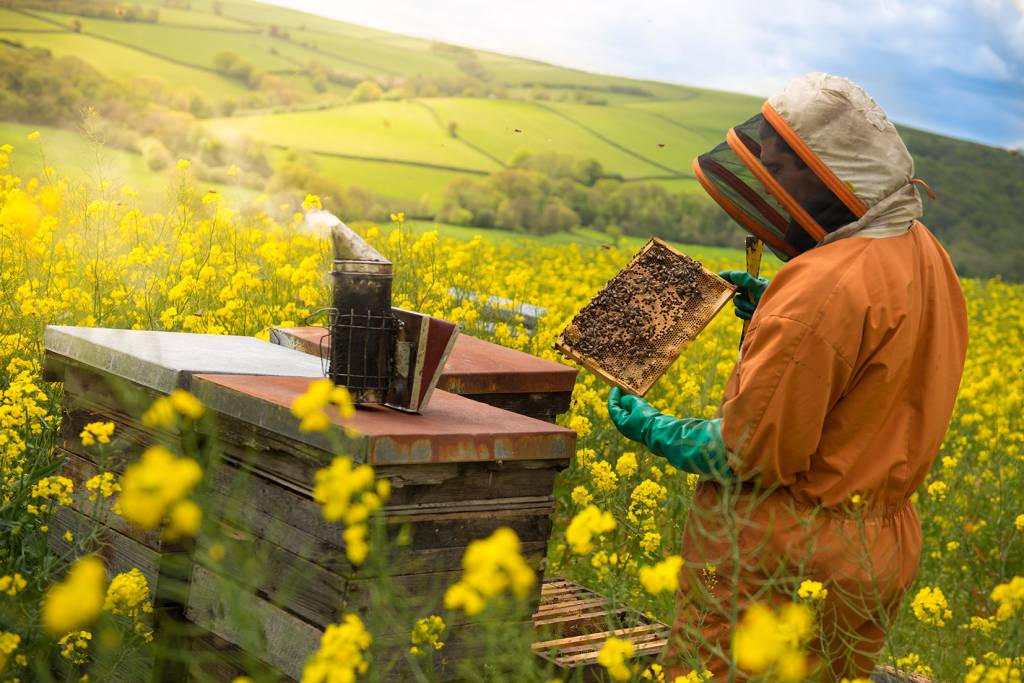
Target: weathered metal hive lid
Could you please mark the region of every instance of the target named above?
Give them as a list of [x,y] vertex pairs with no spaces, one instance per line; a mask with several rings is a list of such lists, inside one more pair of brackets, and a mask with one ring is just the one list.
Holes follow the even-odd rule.
[[324,376],[321,360],[297,351],[259,340],[253,337],[67,326],[47,326],[44,335],[44,345],[47,352],[167,394],[175,388],[189,388],[194,374],[203,373],[314,377]]

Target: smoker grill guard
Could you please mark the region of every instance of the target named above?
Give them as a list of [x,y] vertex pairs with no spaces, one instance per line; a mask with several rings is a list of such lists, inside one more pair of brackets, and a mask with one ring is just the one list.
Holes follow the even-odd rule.
[[379,404],[385,402],[392,375],[392,356],[395,332],[398,323],[391,310],[392,264],[386,261],[374,261],[335,259],[331,274],[333,282],[333,306],[330,310],[330,344],[327,373],[333,383],[347,387],[356,404]]

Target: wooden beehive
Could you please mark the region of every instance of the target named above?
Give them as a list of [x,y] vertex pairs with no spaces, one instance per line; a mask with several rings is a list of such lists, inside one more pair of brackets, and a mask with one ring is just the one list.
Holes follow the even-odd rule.
[[692,342],[735,293],[735,287],[663,241],[653,237],[643,248],[573,319],[556,341],[555,348],[612,384],[630,393],[643,396],[675,361],[687,343]]
[[[142,424],[139,416],[152,400],[178,387],[190,389],[216,417],[223,458],[206,472],[207,501],[222,517],[222,531],[263,559],[266,571],[258,576],[227,575],[200,536],[195,545],[168,546],[157,534],[132,527],[115,515],[107,516],[100,532],[101,552],[113,572],[139,566],[157,597],[157,609],[175,613],[201,635],[202,653],[217,678],[237,675],[242,652],[288,677],[299,678],[304,661],[316,648],[323,630],[343,613],[368,609],[370,580],[347,562],[340,526],[326,522],[312,497],[315,472],[330,462],[334,452],[323,434],[300,432],[289,406],[322,372],[320,358],[250,338],[52,327],[45,336],[47,379],[65,382],[60,454],[67,460],[63,471],[79,486],[101,469],[94,449],[83,448],[78,435],[86,422],[115,421],[117,438],[126,446],[104,468],[119,472],[146,447],[167,436]],[[384,512],[389,526],[412,531],[408,552],[394,559],[393,581],[414,611],[418,600],[436,594],[459,578],[465,546],[505,525],[521,538],[523,554],[537,568],[543,560],[550,531],[554,479],[575,451],[575,433],[561,427],[439,390],[421,416],[374,406],[359,409],[354,418],[336,423],[359,430],[348,455],[374,466],[377,476],[391,481],[392,493]],[[91,507],[63,508],[50,533],[51,542],[60,549],[64,529],[80,530],[93,525]],[[227,587],[237,584],[256,590],[256,599],[240,616]],[[391,641],[397,652],[408,648],[408,624],[397,624]],[[453,657],[462,624],[452,624]]]
[[[641,671],[655,661],[664,650],[670,633],[669,626],[644,614],[623,606],[614,607],[609,599],[572,581],[559,577],[547,577],[542,584],[540,602],[532,618],[537,637],[531,648],[538,656],[552,663],[567,676],[573,669],[580,669],[586,681],[603,681],[607,679],[597,660],[598,654],[607,639],[612,636],[629,641],[634,645],[634,663]],[[889,665],[879,665],[871,672],[871,680],[877,683],[931,683],[931,679],[924,675],[903,671]]]
[[600,680],[601,667],[597,663],[598,654],[608,637],[612,636],[632,642],[634,646],[634,657],[645,666],[663,651],[669,634],[668,626],[637,611],[623,606],[613,607],[610,600],[574,582],[558,577],[544,579],[539,608],[532,617],[538,639],[531,645],[534,652],[564,672],[582,668],[585,680]]

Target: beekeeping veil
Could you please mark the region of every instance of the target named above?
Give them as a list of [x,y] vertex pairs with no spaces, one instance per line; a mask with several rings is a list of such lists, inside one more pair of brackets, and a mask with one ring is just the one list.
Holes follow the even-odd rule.
[[[864,90],[846,78],[813,72],[789,83],[783,92],[765,101],[760,114],[729,130],[725,141],[693,161],[693,169],[701,185],[736,222],[766,243],[783,260],[814,246],[846,237],[866,229],[895,232],[908,230],[923,211],[914,183],[923,182],[913,178],[913,159],[887,115]],[[791,193],[762,160],[779,147],[793,152],[818,180],[812,193]]]

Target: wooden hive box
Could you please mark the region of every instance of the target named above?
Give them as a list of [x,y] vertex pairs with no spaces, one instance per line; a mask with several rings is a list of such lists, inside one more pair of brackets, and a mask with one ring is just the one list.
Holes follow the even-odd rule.
[[532,619],[538,637],[531,647],[538,656],[552,663],[566,675],[574,669],[582,670],[584,680],[605,680],[603,668],[597,662],[598,655],[606,640],[612,636],[633,642],[635,663],[642,669],[654,661],[665,648],[670,630],[666,624],[625,606],[613,606],[609,599],[574,582],[560,577],[548,577],[543,581],[539,606]]
[[[128,446],[103,466],[116,472],[164,435],[141,424],[140,415],[154,399],[179,387],[191,390],[215,416],[222,458],[206,470],[206,504],[222,519],[221,530],[264,560],[261,575],[231,576],[208,554],[207,539],[200,537],[194,546],[169,546],[154,533],[132,527],[112,514],[99,534],[103,553],[112,572],[138,566],[148,578],[159,608],[179,615],[203,633],[207,646],[225,656],[213,668],[228,677],[241,650],[290,678],[299,678],[305,658],[316,649],[323,628],[346,611],[366,611],[370,580],[347,563],[340,525],[326,522],[311,495],[316,471],[328,464],[334,455],[324,434],[300,432],[289,406],[323,372],[319,358],[249,338],[81,328],[49,327],[45,337],[47,378],[65,385],[60,453],[68,460],[63,472],[79,485],[101,469],[94,449],[82,447],[78,434],[86,423],[99,420],[116,422],[115,437]],[[540,567],[550,533],[553,480],[575,451],[575,434],[568,429],[439,390],[421,416],[378,407],[359,408],[351,420],[331,419],[361,433],[350,442],[352,459],[373,465],[378,477],[390,480],[393,492],[384,511],[389,527],[406,526],[412,533],[407,552],[395,558],[392,575],[414,611],[421,600],[458,580],[465,546],[504,525],[516,530],[528,561]],[[81,507],[62,511],[50,535],[54,546],[61,547],[63,528],[84,529],[97,511]],[[258,599],[241,613],[230,600],[235,583],[255,587]],[[409,624],[397,624],[392,638],[396,652],[407,649]],[[449,657],[458,656],[458,623],[450,635]]]

